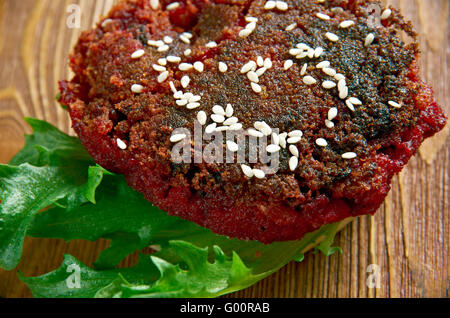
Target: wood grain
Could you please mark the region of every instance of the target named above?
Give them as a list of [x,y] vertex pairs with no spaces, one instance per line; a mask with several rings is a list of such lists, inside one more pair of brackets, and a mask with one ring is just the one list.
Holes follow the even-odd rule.
[[[344,254],[328,257],[318,254],[308,253],[303,263],[292,262],[273,275],[249,288],[231,295],[235,297],[448,297],[450,284],[449,237],[449,178],[450,150],[447,127],[444,132],[424,144],[418,156],[414,157],[400,175],[394,178],[391,191],[385,202],[374,217],[361,217],[349,225],[338,235],[336,244],[342,247]],[[64,131],[71,133],[68,115],[56,105],[57,81],[72,76],[67,64],[67,56],[82,30],[91,27],[99,15],[106,13],[112,4],[113,0],[0,0],[0,162],[6,163],[24,144],[23,134],[31,131],[23,120],[24,116],[32,116],[49,121]],[[450,102],[448,81],[449,45],[449,0],[398,0],[389,2],[402,10],[403,14],[412,21],[420,35],[422,55],[421,64],[423,78],[434,87],[437,101],[450,113]],[[101,240],[97,242],[74,241],[67,244],[60,240],[26,239],[23,257],[18,269],[26,275],[40,275],[60,266],[64,253],[70,253],[89,264],[93,262],[100,251],[108,245],[107,241]],[[16,271],[8,272],[0,271],[0,297],[31,297],[30,291],[17,279]],[[66,21],[69,15],[66,10],[70,4],[78,4],[82,8],[81,28],[67,28]],[[381,270],[381,288],[368,288],[366,282],[368,275],[365,270],[369,264],[378,264]],[[137,255],[131,255],[121,264],[129,265],[135,262]]]

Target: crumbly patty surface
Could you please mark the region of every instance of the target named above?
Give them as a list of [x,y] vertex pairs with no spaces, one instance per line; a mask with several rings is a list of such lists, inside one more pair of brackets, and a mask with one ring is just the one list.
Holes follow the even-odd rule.
[[[95,29],[83,33],[70,59],[75,78],[60,82],[61,102],[69,107],[74,129],[96,162],[108,169],[125,175],[130,185],[163,210],[195,222],[220,234],[265,242],[299,239],[322,225],[352,216],[374,213],[388,193],[392,176],[402,168],[424,140],[443,128],[447,119],[433,99],[431,89],[419,79],[417,64],[418,51],[414,30],[395,9],[385,11],[377,1],[334,1],[296,0],[287,2],[230,0],[169,2],[165,1],[130,0],[120,2]],[[192,132],[200,111],[207,115],[202,129],[214,124],[218,127],[227,126],[213,116],[213,106],[220,105],[225,109],[230,104],[240,128],[264,131],[257,123],[261,123],[280,134],[268,139],[279,156],[279,170],[274,174],[259,175],[265,164],[245,162],[250,172],[240,163],[175,163],[170,159],[175,139],[171,141],[175,128],[185,128]],[[301,131],[301,138],[291,139],[287,134]],[[400,38],[401,33],[407,34],[410,44],[405,44]],[[228,146],[224,141],[222,151],[227,152]]]

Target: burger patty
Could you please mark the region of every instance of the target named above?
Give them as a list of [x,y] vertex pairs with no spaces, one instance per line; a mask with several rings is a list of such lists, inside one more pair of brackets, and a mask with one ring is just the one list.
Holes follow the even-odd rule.
[[[170,1],[127,0],[119,2],[95,28],[82,34],[70,58],[70,64],[75,74],[73,80],[60,82],[61,103],[68,106],[75,131],[97,163],[114,172],[124,174],[129,185],[167,213],[195,222],[219,234],[266,243],[298,239],[323,225],[354,216],[375,213],[389,191],[392,177],[401,170],[423,141],[443,128],[446,122],[445,114],[434,101],[432,90],[419,79],[417,35],[396,9],[383,9],[378,1],[339,0],[333,1],[301,0],[287,1],[216,0]],[[277,156],[276,170],[267,168],[276,161],[252,160],[250,140],[226,140],[232,132],[261,140],[255,151]],[[175,145],[186,146],[189,160],[176,163],[173,159]],[[212,154],[227,156],[228,161],[206,160]],[[200,126],[200,147],[193,136]],[[409,44],[402,42],[401,33],[407,35]],[[217,146],[209,153],[208,141]]]

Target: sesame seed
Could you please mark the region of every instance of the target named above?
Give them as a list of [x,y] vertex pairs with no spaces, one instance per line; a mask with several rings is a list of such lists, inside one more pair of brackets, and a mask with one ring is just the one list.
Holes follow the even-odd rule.
[[343,99],[347,98],[348,94],[348,87],[346,86],[344,87],[340,90],[339,91],[339,96],[342,100]]
[[225,117],[223,115],[217,114],[212,114],[211,117],[212,120],[217,123],[223,123],[225,121]]
[[192,51],[191,49],[186,49],[183,54],[186,56],[187,56],[191,55]]
[[172,3],[168,5],[167,4],[166,10],[173,10],[177,9],[180,5],[181,4],[177,2],[173,2],[175,3]]
[[251,128],[249,129],[248,130],[249,135],[254,137],[261,138],[265,135],[259,131],[258,131],[254,129]]
[[314,52],[314,57],[317,58],[321,56],[323,54],[324,50],[322,47],[317,47]]
[[118,147],[123,150],[125,150],[127,147],[126,143],[120,139],[118,137],[116,141]]
[[297,46],[296,47],[302,50],[307,50],[311,48],[306,44],[304,43],[299,43],[295,45]]
[[301,139],[301,137],[291,137],[287,139],[287,141],[289,144],[293,144],[298,143]]
[[227,104],[225,111],[225,115],[228,117],[231,117],[233,114],[234,110],[231,104]]
[[334,77],[334,79],[338,81],[343,80],[345,80],[345,76],[343,74],[337,73]]
[[183,94],[183,98],[189,100],[195,95],[189,92],[188,92]]
[[171,44],[173,42],[173,38],[169,36],[164,36],[163,41],[167,44]]
[[305,76],[303,79],[304,84],[308,85],[312,85],[318,82],[311,76]]
[[114,21],[111,19],[106,19],[102,22],[101,27],[104,28],[110,23]]
[[171,90],[174,94],[178,91],[177,90],[172,80],[171,82],[170,80],[169,85]]
[[187,44],[190,44],[190,39],[184,35],[183,34],[179,36],[180,40]]
[[[291,131],[288,135],[287,133],[286,136],[293,137],[301,137],[303,136],[303,132],[299,130],[293,130],[295,131]],[[281,137],[281,134],[280,135]]]
[[338,89],[341,90],[345,88],[347,84],[346,83],[345,79],[342,79],[338,81]]
[[252,171],[255,177],[259,179],[261,179],[265,178],[265,172],[263,170],[257,169],[253,169]]
[[299,153],[298,148],[294,145],[290,145],[289,148],[290,153],[294,156],[297,157],[299,157]]
[[192,69],[193,67],[193,65],[189,63],[181,63],[179,66],[179,70],[183,71],[187,71]]
[[284,11],[288,10],[288,4],[286,2],[282,1],[276,1],[276,8],[282,11]]
[[248,23],[245,27],[245,29],[247,29],[251,31],[255,31],[254,30],[256,27],[256,22],[252,22]]
[[252,178],[254,175],[252,168],[244,164],[243,165],[242,163],[241,168],[243,172],[248,178]]
[[254,127],[260,131],[266,136],[267,136],[271,135],[272,131],[271,127],[266,123],[264,121],[262,122],[256,122],[254,123]]
[[239,33],[239,37],[244,38],[249,36],[252,32],[252,30],[248,29],[244,28],[246,29],[241,30]]
[[337,117],[338,113],[338,109],[335,107],[333,107],[329,109],[328,114],[328,120],[331,121]]
[[353,152],[349,152],[342,154],[342,158],[345,159],[353,159],[357,157],[357,154]]
[[324,20],[329,20],[331,19],[330,16],[327,15],[322,13],[317,13],[316,16],[321,19]]
[[189,97],[189,102],[192,103],[197,102],[201,100],[201,96],[197,95],[192,96],[190,99]]
[[179,106],[183,106],[187,105],[189,101],[188,100],[183,98],[184,99],[180,99],[176,101],[176,104]]
[[205,133],[208,134],[210,134],[215,131],[215,130],[217,126],[217,124],[215,123],[213,123],[209,125],[205,128]]
[[389,105],[394,107],[397,108],[401,108],[402,106],[398,103],[394,101],[389,101],[388,103]]
[[214,114],[216,114],[224,116],[226,115],[226,113],[223,107],[219,105],[214,105],[216,106],[213,106],[212,110]]
[[199,111],[197,114],[197,119],[202,126],[206,124],[207,118],[207,116],[205,112],[203,111]]
[[263,75],[267,69],[266,67],[262,67],[260,68],[257,70],[256,71],[256,75],[257,73],[258,77]]
[[348,98],[345,103],[346,103],[346,105],[350,110],[354,112],[355,110],[354,106],[350,101]]
[[150,4],[153,10],[156,10],[158,8],[159,4],[159,0],[150,0]]
[[193,36],[191,33],[187,32],[184,32],[181,34],[189,39],[191,39]]
[[303,50],[298,48],[293,48],[289,50],[289,54],[291,55],[296,56],[303,52]]
[[157,78],[158,83],[161,83],[165,81],[168,77],[169,73],[168,71],[165,71],[161,73]]
[[294,156],[289,159],[289,167],[291,171],[295,171],[296,167],[297,169],[298,163],[298,158],[295,156]]
[[223,73],[227,71],[228,70],[228,66],[223,62],[219,62],[218,68],[219,66],[219,71]]
[[167,61],[173,63],[179,63],[181,60],[181,58],[177,56],[170,56],[170,55],[166,57]]
[[170,137],[170,141],[173,143],[178,142],[186,138],[187,137],[186,134],[175,134]]
[[369,33],[365,39],[365,44],[364,42],[365,47],[366,47],[370,46],[373,42],[375,38],[375,35],[373,33]]
[[250,61],[244,65],[241,69],[241,73],[244,74],[250,71],[251,70],[255,70],[256,68],[256,63],[254,61]]
[[252,17],[248,16],[250,17],[245,17],[245,21],[248,22],[258,22],[258,18],[254,17]]
[[132,52],[131,58],[133,59],[137,59],[141,57],[145,54],[145,51],[141,49],[139,50],[138,50],[133,53]]
[[142,93],[144,89],[144,87],[142,85],[138,84],[133,84],[131,87],[132,92],[137,93]]
[[259,82],[259,79],[257,74],[253,71],[249,71],[247,74],[248,79],[252,82],[257,83]]
[[217,132],[227,131],[229,130],[229,126],[221,126],[219,127],[218,127],[214,130]]
[[316,144],[321,147],[325,147],[329,145],[328,144],[326,140],[322,138],[318,138],[317,140],[316,138]]
[[296,56],[297,59],[302,59],[306,57],[307,55],[308,57],[308,52],[303,52]]
[[271,60],[270,58],[266,58],[264,61],[264,66],[267,70],[268,69],[272,68],[272,64],[273,65]]
[[223,125],[230,126],[235,124],[238,123],[238,118],[236,117],[231,117],[227,119],[223,122]]
[[336,74],[337,73],[335,69],[330,68],[326,67],[327,68],[323,68],[322,71],[326,74],[332,77],[334,77]]
[[182,98],[184,94],[183,93],[182,91],[179,91],[175,92],[173,96],[174,96],[174,98],[178,99]]
[[279,144],[282,148],[286,148],[286,138],[287,134],[285,133],[283,133],[279,135]]
[[300,72],[300,75],[303,76],[306,74],[308,66],[308,63],[305,63],[305,65],[304,63]]
[[241,130],[243,127],[244,126],[240,123],[236,123],[229,126],[230,131],[231,130]]
[[261,86],[253,82],[251,82],[251,87],[254,92],[259,93],[262,91],[262,90]]
[[235,152],[236,152],[240,149],[239,148],[238,144],[232,141],[228,140],[227,142],[226,140],[227,147],[230,151]]
[[310,48],[309,50],[308,48],[307,55],[309,58],[314,58],[315,53],[315,49]]
[[164,52],[169,50],[169,46],[165,44],[163,45],[158,47],[157,50],[159,52]]
[[270,0],[266,2],[264,6],[264,9],[269,10],[274,9],[276,6],[276,1],[274,1]]
[[212,41],[208,42],[205,46],[208,48],[212,48],[217,47],[217,43],[215,41]]
[[348,20],[346,21],[344,21],[339,24],[339,27],[342,28],[349,28],[349,27],[354,25],[355,23],[354,21]]
[[293,61],[291,60],[286,60],[284,63],[284,67],[283,65],[284,70],[288,70],[289,68],[293,66]]
[[322,86],[326,89],[331,89],[335,87],[336,87],[336,83],[332,81],[324,81],[322,84]]
[[335,126],[333,122],[327,119],[326,121],[325,119],[325,124],[327,128],[334,128],[334,126]]
[[161,58],[157,60],[158,64],[163,65],[161,66],[166,66],[167,64],[167,59],[165,58]]
[[289,25],[285,28],[285,31],[290,31],[294,30],[297,26],[297,24],[295,23],[293,23]]
[[336,34],[329,32],[328,31],[325,35],[329,40],[333,42],[337,42],[339,39],[339,38]]
[[277,133],[273,132],[271,136],[272,138],[272,143],[275,145],[279,145],[280,141],[279,135]]
[[359,99],[354,97],[350,97],[349,100],[353,105],[362,105],[361,99],[360,101]]
[[164,45],[164,42],[161,40],[154,41],[152,40],[148,40],[148,45],[156,47],[159,47]]
[[275,153],[281,150],[280,146],[272,144],[266,147],[266,151],[269,153]]
[[155,71],[159,72],[163,72],[166,71],[166,68],[163,66],[157,64],[153,64],[152,67]]
[[193,64],[194,69],[201,73],[202,72],[204,71],[204,64],[202,62],[198,61]]
[[185,88],[189,85],[190,81],[190,77],[186,75],[182,77],[180,82],[181,82],[182,87]]
[[256,62],[259,67],[263,67],[264,65],[264,58],[263,60],[262,56],[258,56],[257,59],[257,61]]
[[381,16],[381,20],[383,20],[387,19],[391,16],[392,12],[392,10],[388,8],[384,10]]

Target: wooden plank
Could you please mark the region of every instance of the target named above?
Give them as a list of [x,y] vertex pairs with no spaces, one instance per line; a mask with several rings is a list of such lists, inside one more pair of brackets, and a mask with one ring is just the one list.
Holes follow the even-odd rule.
[[[235,297],[448,297],[450,284],[449,239],[449,177],[450,149],[447,129],[427,142],[399,176],[394,179],[391,192],[383,205],[374,217],[361,217],[348,226],[338,235],[336,244],[342,247],[344,253],[327,258],[319,254],[308,253],[303,263],[292,262],[273,275],[249,288],[231,295]],[[24,1],[6,0],[0,3],[0,162],[7,162],[23,145],[23,132],[31,132],[23,120],[23,116],[33,116],[50,121],[64,131],[72,133],[67,114],[58,107],[54,99],[57,92],[57,80],[69,77],[71,73],[67,65],[67,55],[82,30],[91,27],[99,14],[105,14],[112,4],[113,0],[57,0]],[[404,15],[413,22],[420,35],[422,55],[421,64],[423,78],[434,87],[437,100],[450,114],[450,104],[448,80],[449,44],[448,20],[449,0],[397,0],[388,2],[401,9]],[[67,244],[60,240],[28,239],[25,243],[23,260],[18,268],[26,275],[39,275],[54,269],[60,265],[64,253],[72,254],[88,264],[93,263],[99,252],[109,244],[104,239],[94,243],[75,241]],[[0,297],[30,297],[30,293],[22,283],[17,280],[16,271],[8,272],[0,271]],[[68,6],[73,3],[82,6],[81,30],[68,28],[66,24]],[[365,270],[371,263],[380,266],[381,280],[380,288],[368,288],[366,282],[368,275]],[[127,266],[135,262],[137,255],[131,255],[122,264]]]

